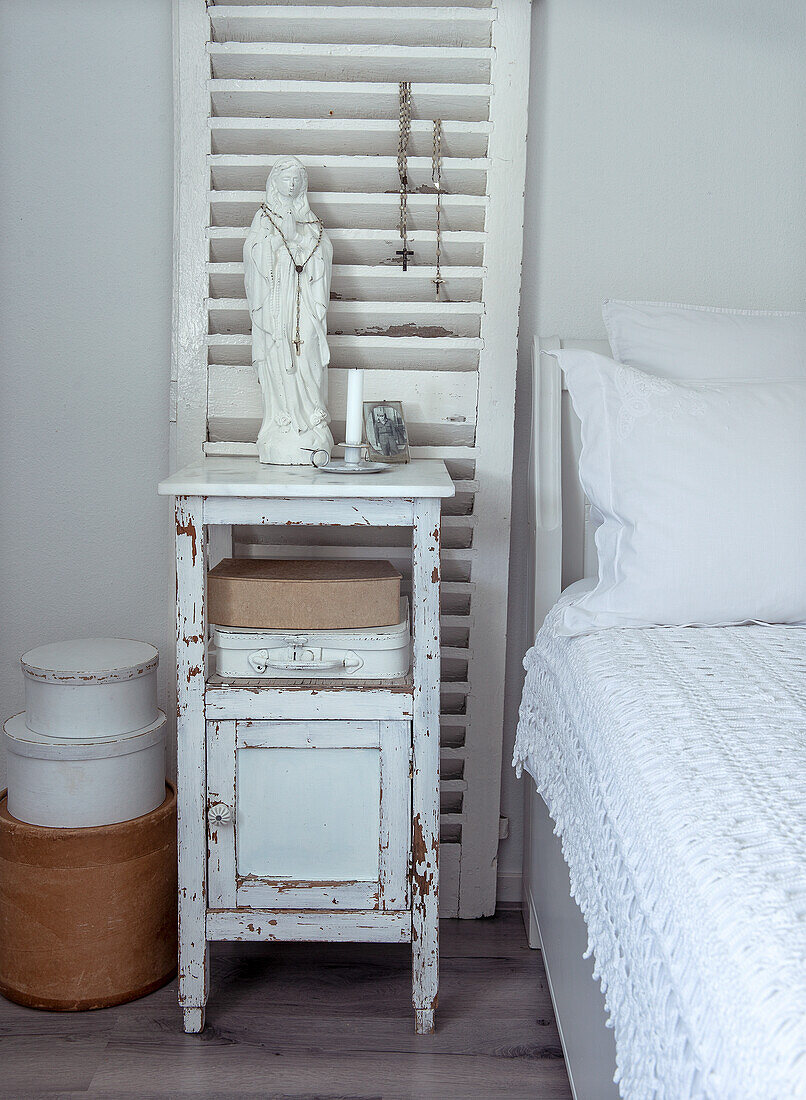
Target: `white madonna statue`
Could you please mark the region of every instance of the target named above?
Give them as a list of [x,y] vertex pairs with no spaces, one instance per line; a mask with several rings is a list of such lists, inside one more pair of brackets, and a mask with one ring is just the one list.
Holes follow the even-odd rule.
[[330,357],[327,339],[327,321],[332,265],[332,246],[319,219],[312,213],[307,196],[308,179],[304,166],[292,155],[276,161],[266,183],[266,197],[253,220],[244,245],[244,277],[252,327],[252,360],[258,374],[263,400],[263,420],[257,441],[260,462],[287,465],[310,465],[313,451],[324,450],[330,455],[333,445],[327,408],[327,369]]

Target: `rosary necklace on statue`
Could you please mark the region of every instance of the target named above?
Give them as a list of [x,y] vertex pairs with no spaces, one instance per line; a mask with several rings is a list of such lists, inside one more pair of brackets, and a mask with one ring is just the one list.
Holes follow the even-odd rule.
[[395,253],[402,260],[402,271],[408,271],[408,258],[414,256],[414,252],[408,249],[407,234],[407,215],[408,179],[407,175],[408,159],[408,147],[411,128],[411,82],[399,82],[399,135],[397,159],[399,182],[400,209],[399,214],[399,230],[402,248]]
[[260,206],[279,235],[291,260],[296,272],[295,319],[295,337],[292,342],[298,357],[303,343],[300,333],[301,287],[301,276],[305,267],[320,247],[323,234],[323,223],[317,218],[296,224],[309,225],[318,225],[318,234],[316,242],[306,259],[301,264],[297,261],[279,224],[275,219],[280,217],[263,202]]

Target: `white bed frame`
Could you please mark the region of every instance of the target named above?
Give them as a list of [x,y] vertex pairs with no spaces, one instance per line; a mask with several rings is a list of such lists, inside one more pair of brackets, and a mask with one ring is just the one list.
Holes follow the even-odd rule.
[[[568,870],[546,806],[527,776],[523,877],[523,915],[531,948],[541,947],[574,1100],[617,1100],[619,1092],[613,1081],[616,1065],[613,1031],[607,1027],[604,1001],[598,982],[593,981],[593,960],[582,958],[587,946],[587,930],[582,915],[571,895]],[[594,572],[595,551],[586,503],[576,474],[580,444],[579,422],[570,405],[557,359],[543,353],[563,347],[582,347],[610,354],[608,343],[551,338],[535,340],[532,364],[532,426],[530,535],[533,548],[532,588],[534,617],[528,643],[565,586]]]

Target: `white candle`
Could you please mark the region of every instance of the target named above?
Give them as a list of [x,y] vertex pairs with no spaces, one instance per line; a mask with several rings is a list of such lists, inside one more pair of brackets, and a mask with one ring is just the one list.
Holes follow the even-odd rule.
[[361,443],[363,432],[363,371],[359,369],[349,369],[347,373],[347,400],[345,442],[345,461],[356,463],[360,461],[361,453]]

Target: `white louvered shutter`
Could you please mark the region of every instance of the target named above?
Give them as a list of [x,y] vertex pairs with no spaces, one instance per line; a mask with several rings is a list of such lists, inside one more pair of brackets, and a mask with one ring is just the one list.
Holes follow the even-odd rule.
[[[334,438],[343,438],[346,367],[365,367],[365,398],[402,400],[414,456],[445,458],[457,490],[443,511],[442,592],[442,798],[441,897],[443,914],[488,915],[494,910],[498,836],[517,324],[521,268],[530,10],[528,0],[356,4],[339,0],[327,4],[254,2],[237,6],[193,0],[175,0],[177,210],[175,227],[174,398],[177,460],[185,464],[204,454],[253,454],[261,416],[260,390],[251,364],[250,325],[243,283],[242,246],[275,157],[293,152],[308,168],[310,205],[322,219],[334,246],[330,337],[329,401]],[[387,557],[408,569],[406,532],[309,530],[281,538],[271,529],[236,528],[233,550],[238,555],[348,554]],[[413,266],[405,273],[395,261],[398,238],[398,83],[412,82],[409,219]],[[433,119],[443,120],[442,271],[446,300],[434,301],[435,201],[431,177]]]

